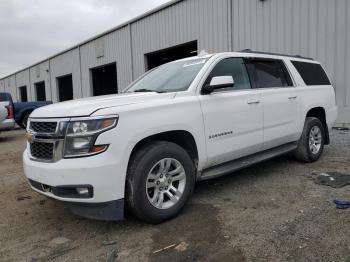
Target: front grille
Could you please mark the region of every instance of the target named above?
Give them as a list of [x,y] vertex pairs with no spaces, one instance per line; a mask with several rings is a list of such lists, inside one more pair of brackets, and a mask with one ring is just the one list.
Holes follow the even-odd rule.
[[34,131],[34,132],[47,134],[50,133],[54,133],[56,132],[57,122],[30,122],[30,129]]
[[34,143],[30,143],[30,151],[32,156],[38,159],[47,160],[52,160],[53,158],[53,154],[54,144],[52,143],[36,142],[32,142]]

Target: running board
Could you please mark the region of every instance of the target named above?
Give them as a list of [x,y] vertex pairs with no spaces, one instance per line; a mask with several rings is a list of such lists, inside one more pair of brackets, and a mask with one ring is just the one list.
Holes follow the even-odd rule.
[[296,149],[297,147],[297,142],[293,142],[274,148],[248,156],[244,157],[231,161],[203,170],[200,175],[198,180],[205,180],[214,178],[219,177],[250,166],[255,164],[261,162],[274,158],[274,157],[288,153]]

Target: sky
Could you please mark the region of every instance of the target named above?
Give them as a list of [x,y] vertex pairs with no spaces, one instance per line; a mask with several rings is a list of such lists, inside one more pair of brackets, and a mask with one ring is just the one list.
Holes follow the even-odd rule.
[[63,50],[116,26],[164,3],[170,0],[0,0],[0,78],[1,78],[33,64]]

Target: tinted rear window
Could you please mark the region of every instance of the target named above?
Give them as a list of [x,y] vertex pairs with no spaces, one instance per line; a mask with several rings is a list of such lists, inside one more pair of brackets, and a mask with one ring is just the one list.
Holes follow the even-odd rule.
[[304,81],[306,85],[331,85],[330,81],[320,64],[311,63],[295,61],[292,61],[292,63],[295,67]]
[[0,102],[8,101],[8,99],[6,95],[7,94],[0,93]]

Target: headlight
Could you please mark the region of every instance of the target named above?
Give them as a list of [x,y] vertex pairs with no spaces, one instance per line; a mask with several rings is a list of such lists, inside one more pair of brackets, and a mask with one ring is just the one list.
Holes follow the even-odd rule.
[[94,155],[103,152],[108,148],[108,145],[95,145],[96,140],[99,134],[100,134],[115,127],[118,121],[118,116],[108,116],[95,119],[90,119],[86,118],[77,120],[72,120],[68,123],[66,136],[65,140],[64,151],[64,157],[68,158],[85,156]]

